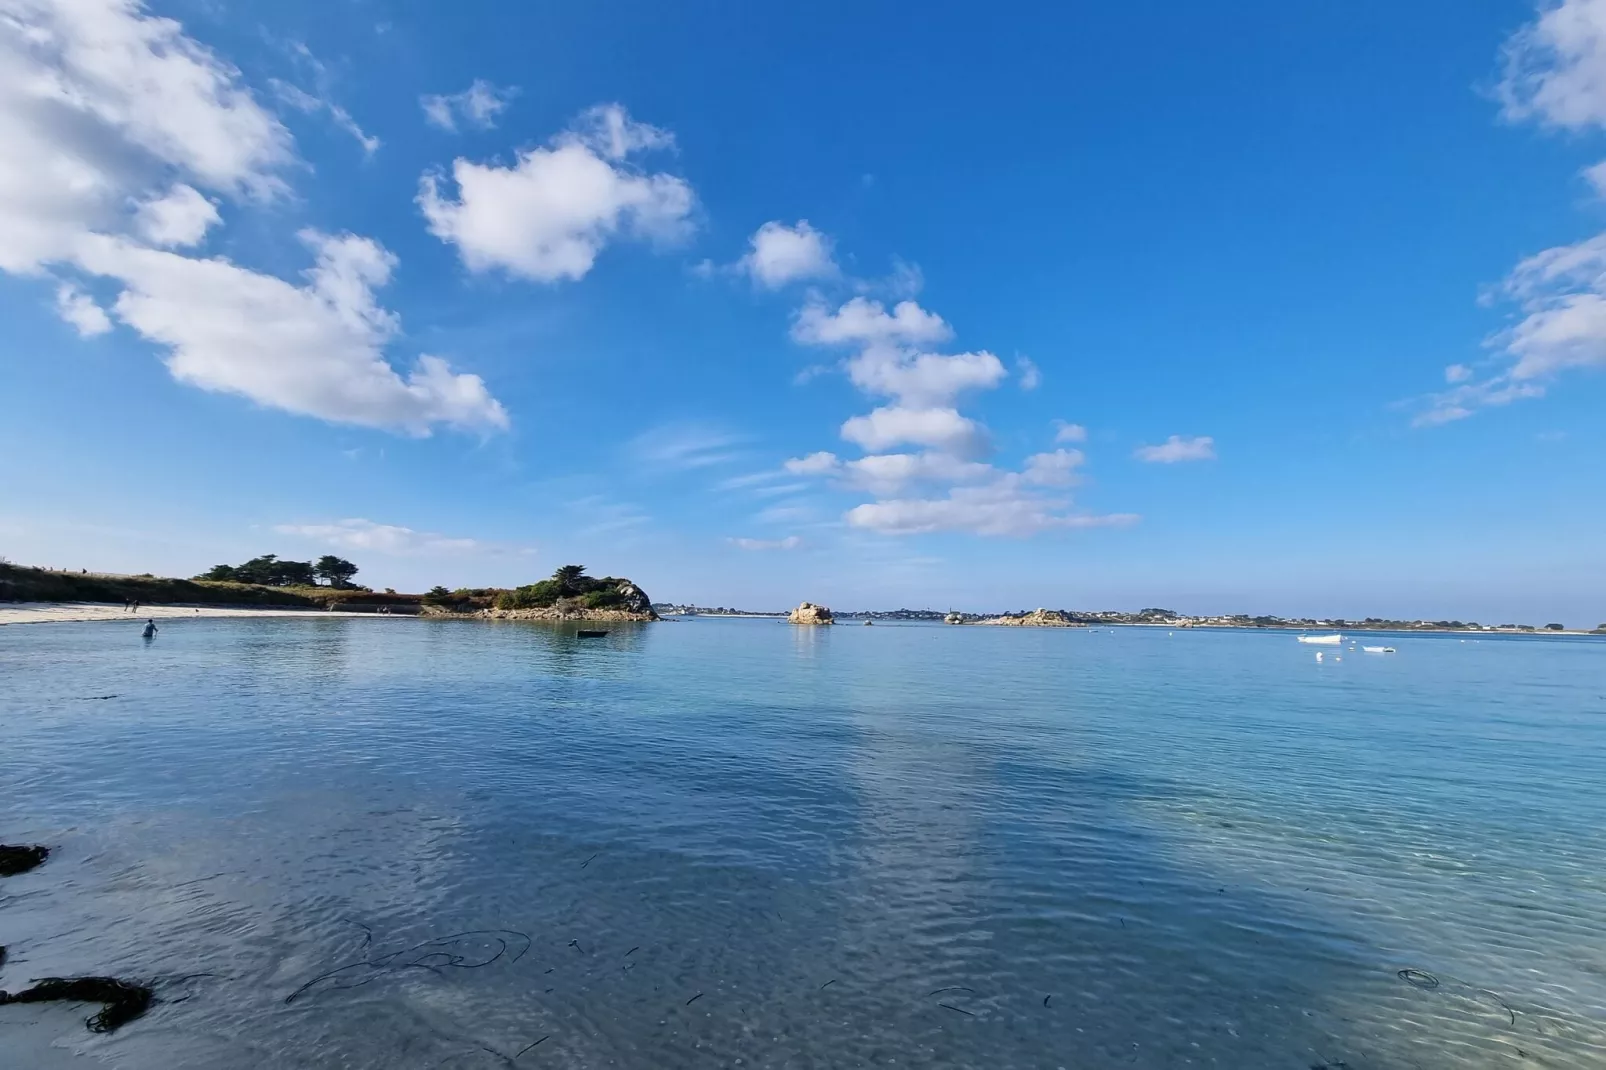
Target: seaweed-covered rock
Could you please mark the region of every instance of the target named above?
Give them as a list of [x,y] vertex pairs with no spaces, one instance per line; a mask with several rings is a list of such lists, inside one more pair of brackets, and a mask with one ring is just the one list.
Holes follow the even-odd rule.
[[43,863],[49,854],[49,848],[38,845],[0,845],[0,876],[12,876],[29,871]]

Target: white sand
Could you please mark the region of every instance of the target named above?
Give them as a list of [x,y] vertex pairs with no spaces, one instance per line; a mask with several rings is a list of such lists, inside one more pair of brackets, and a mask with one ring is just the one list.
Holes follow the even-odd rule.
[[360,617],[399,620],[403,615],[333,612],[311,609],[247,608],[183,605],[143,605],[133,614],[120,604],[84,603],[0,603],[0,625],[14,624],[107,621],[134,622],[155,619],[214,617],[280,617],[318,616]]

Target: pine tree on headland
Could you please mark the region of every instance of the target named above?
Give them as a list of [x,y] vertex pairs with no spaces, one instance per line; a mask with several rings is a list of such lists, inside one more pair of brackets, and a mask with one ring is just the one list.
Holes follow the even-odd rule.
[[352,586],[352,580],[359,570],[352,562],[333,555],[324,555],[312,566],[316,577],[323,579],[332,587],[345,589]]
[[568,597],[581,593],[581,582],[585,572],[585,565],[564,565],[555,570],[552,580],[557,586],[561,596]]

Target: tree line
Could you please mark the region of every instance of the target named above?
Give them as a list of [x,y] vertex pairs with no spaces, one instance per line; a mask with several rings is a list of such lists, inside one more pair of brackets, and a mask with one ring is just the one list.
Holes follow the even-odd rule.
[[334,555],[324,555],[315,562],[284,560],[273,554],[265,554],[238,565],[220,564],[193,578],[200,580],[222,581],[282,587],[291,586],[316,586],[320,582],[337,589],[359,589],[352,581],[360,569],[351,562]]

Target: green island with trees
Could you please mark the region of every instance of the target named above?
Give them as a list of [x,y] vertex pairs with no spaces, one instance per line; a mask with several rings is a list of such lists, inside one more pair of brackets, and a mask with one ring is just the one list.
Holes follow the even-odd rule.
[[325,555],[315,561],[295,561],[264,553],[239,565],[219,564],[190,579],[98,573],[18,566],[0,559],[0,601],[35,602],[91,602],[332,609],[346,611],[437,615],[479,615],[584,620],[589,613],[605,614],[611,619],[655,619],[648,596],[628,578],[589,576],[582,565],[562,565],[549,578],[514,588],[447,588],[438,584],[423,595],[374,590],[356,583],[359,566],[335,555]]

